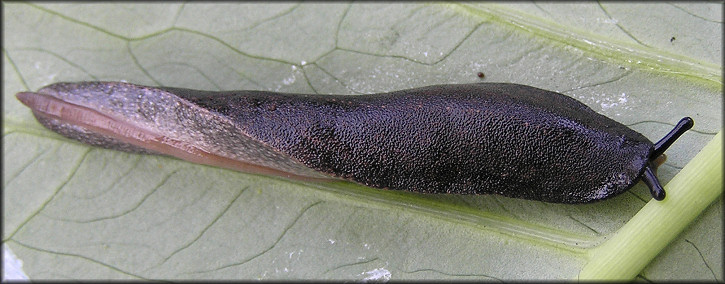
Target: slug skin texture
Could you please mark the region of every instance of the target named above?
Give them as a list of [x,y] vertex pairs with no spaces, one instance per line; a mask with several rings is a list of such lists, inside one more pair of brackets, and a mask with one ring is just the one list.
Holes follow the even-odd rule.
[[151,154],[165,154],[196,163],[222,167],[246,172],[270,175],[275,175],[304,180],[324,180],[332,179],[291,160],[284,155],[270,150],[266,147],[242,134],[229,120],[201,108],[160,89],[113,82],[88,82],[86,83],[58,83],[42,88],[36,93],[17,93],[17,98],[32,109],[39,122],[48,128],[64,136],[95,146],[124,151]]
[[510,197],[561,203],[582,203],[609,198],[627,190],[637,183],[650,159],[654,144],[642,135],[617,122],[597,113],[578,101],[561,94],[523,85],[500,83],[456,84],[440,85],[369,95],[319,95],[279,93],[260,91],[231,91],[213,92],[163,87],[150,87],[118,82],[54,83],[37,91],[18,93],[17,98],[31,108],[39,121],[48,128],[63,135],[92,145],[132,152],[169,155],[193,162],[262,174],[317,181],[342,179],[378,188],[426,193],[477,194],[498,194]]

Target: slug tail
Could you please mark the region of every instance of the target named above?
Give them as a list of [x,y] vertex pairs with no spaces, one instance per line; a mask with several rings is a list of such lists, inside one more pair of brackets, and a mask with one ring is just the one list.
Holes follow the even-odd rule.
[[[296,162],[288,162],[288,159],[266,148],[260,143],[248,138],[223,117],[194,105],[170,93],[142,86],[126,85],[113,90],[113,83],[94,83],[71,83],[51,85],[36,92],[21,92],[15,95],[19,101],[28,106],[42,125],[64,136],[90,145],[136,153],[157,154],[167,155],[191,162],[236,170],[249,173],[280,176],[305,181],[329,181],[334,179],[316,172]],[[248,151],[261,155],[267,154],[264,159],[252,160],[243,159],[233,155],[245,151],[245,147],[254,148]],[[143,112],[150,105],[160,106],[162,111]],[[115,107],[111,102],[115,99],[125,102],[121,107]],[[112,89],[106,93],[104,88]],[[219,141],[225,142],[212,144]]]

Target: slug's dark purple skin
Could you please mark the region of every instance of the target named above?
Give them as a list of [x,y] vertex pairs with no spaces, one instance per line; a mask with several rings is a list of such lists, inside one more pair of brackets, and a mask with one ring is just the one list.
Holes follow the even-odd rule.
[[259,91],[233,91],[213,92],[174,88],[149,87],[117,82],[52,83],[35,93],[19,93],[16,97],[32,109],[39,121],[49,128],[66,136],[93,145],[128,151],[169,155],[196,162],[251,172],[314,180],[343,179],[373,187],[424,193],[489,194],[559,203],[584,203],[609,198],[629,189],[641,179],[649,186],[655,199],[662,200],[665,194],[654,173],[657,159],[681,135],[693,125],[692,119],[684,118],[665,138],[654,144],[644,136],[615,121],[603,116],[576,100],[561,94],[519,84],[490,83],[438,85],[386,93],[355,96],[290,94]]

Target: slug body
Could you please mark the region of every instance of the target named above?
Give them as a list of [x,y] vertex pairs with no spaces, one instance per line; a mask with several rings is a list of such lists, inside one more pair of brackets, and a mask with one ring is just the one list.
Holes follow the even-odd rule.
[[627,190],[643,178],[657,199],[665,198],[653,172],[656,166],[653,162],[680,135],[693,125],[689,118],[666,138],[655,144],[642,135],[617,122],[597,113],[578,101],[564,95],[524,85],[497,83],[439,85],[386,93],[355,96],[288,94],[259,91],[234,91],[212,92],[185,89],[149,87],[117,82],[52,83],[35,93],[18,93],[18,98],[32,109],[37,119],[47,127],[68,137],[98,146],[134,152],[165,154],[196,162],[246,171],[309,180],[345,179],[372,187],[425,193],[490,194],[560,203],[582,203],[609,198]]

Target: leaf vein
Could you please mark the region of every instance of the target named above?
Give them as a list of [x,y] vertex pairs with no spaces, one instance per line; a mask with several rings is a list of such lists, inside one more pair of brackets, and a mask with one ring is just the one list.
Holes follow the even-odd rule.
[[615,21],[615,25],[623,32],[633,40],[639,44],[643,46],[649,47],[648,45],[644,43],[639,40],[632,34],[615,20],[609,12],[604,7],[601,2],[597,2],[597,3],[600,8],[610,20],[614,20]]
[[45,201],[41,205],[38,210],[34,212],[25,220],[9,235],[7,239],[11,239],[18,232],[29,222],[33,219],[44,210],[47,205],[53,200],[62,189],[75,175],[78,169],[90,152],[90,148],[89,150],[85,151],[82,156],[79,160],[71,169],[70,173],[66,179],[60,184],[52,195]]
[[469,274],[449,273],[445,272],[434,269],[428,268],[424,268],[422,269],[418,269],[410,271],[403,271],[411,274],[421,272],[432,272],[449,276],[453,276],[472,277],[484,277],[496,280],[500,282],[504,282],[502,279],[494,277],[489,275],[483,274]]
[[[703,20],[709,22],[720,24],[724,23],[721,21],[719,21],[708,19],[693,13],[673,3],[667,3],[670,5],[692,16]],[[722,8],[721,6],[720,8]]]
[[687,239],[685,239],[686,242],[692,245],[692,246],[698,253],[703,262],[707,268],[711,273],[713,277],[713,279],[717,280],[717,277],[712,269],[706,260],[702,253],[696,245],[692,242]]
[[10,176],[8,180],[5,180],[6,184],[14,180],[20,175],[31,165],[43,155],[47,152],[48,152],[48,149],[43,150],[45,151],[40,152],[33,156],[29,162],[22,166],[22,168],[16,173]]
[[130,208],[119,213],[101,217],[91,219],[83,220],[77,220],[61,218],[57,218],[52,216],[45,216],[56,220],[63,221],[84,224],[107,220],[117,218],[128,214],[137,209],[152,195],[170,179],[178,170],[175,170],[170,173],[157,185],[150,191],[145,195],[135,204]]
[[22,75],[20,71],[12,58],[9,54],[7,50],[3,46],[3,52],[5,56],[15,72],[18,76],[20,80],[25,88],[26,89],[30,89],[25,79]]
[[163,259],[160,263],[143,271],[147,271],[153,269],[162,265],[165,263],[175,255],[191,246],[193,244],[197,242],[216,222],[220,220],[238,199],[244,191],[245,192],[248,188],[248,186],[239,191],[234,197],[213,220],[198,233],[196,237],[195,237],[190,241],[186,244],[183,245]]
[[568,217],[576,222],[581,225],[588,229],[597,234],[601,234],[600,232],[591,227],[585,223],[575,218],[571,215],[567,215]]
[[284,229],[279,236],[270,246],[256,254],[244,260],[237,262],[225,265],[209,270],[190,272],[195,274],[200,273],[213,272],[228,268],[242,265],[249,262],[273,249],[283,238],[287,233],[298,221],[308,210],[322,203],[324,201],[317,201],[304,208],[293,220],[288,226],[284,228]]
[[137,275],[114,266],[92,258],[78,254],[69,253],[50,250],[36,247],[26,244],[16,240],[13,240],[13,242],[26,248],[37,251],[46,253],[59,255],[64,256],[74,257],[86,260],[92,262],[117,272],[139,279],[150,280],[146,278],[138,275]]
[[352,263],[343,264],[329,269],[324,272],[324,274],[330,273],[330,272],[347,267],[355,266],[357,265],[366,264],[380,259],[377,257],[374,258],[370,259]]

